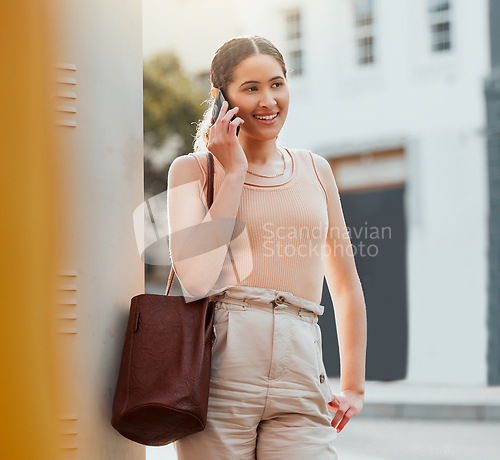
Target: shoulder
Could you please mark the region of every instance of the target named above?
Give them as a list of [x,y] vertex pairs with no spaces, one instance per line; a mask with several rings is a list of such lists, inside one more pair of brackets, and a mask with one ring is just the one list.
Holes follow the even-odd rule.
[[186,154],[175,158],[169,167],[168,176],[168,181],[169,187],[176,186],[199,180],[203,185],[205,176],[202,159],[207,154],[195,152],[195,153]]
[[305,149],[293,150],[300,155],[307,156],[310,162],[312,159],[312,164],[315,170],[317,176],[325,190],[327,197],[327,201],[328,198],[336,195],[337,191],[337,187],[333,172],[330,164],[327,159],[322,156],[315,153],[310,150]]
[[310,151],[309,152],[309,153],[312,157],[314,165],[318,172],[318,173],[322,175],[325,179],[332,175],[333,178],[333,175],[331,167],[327,159],[326,159],[322,156],[317,154]]
[[296,156],[312,163],[321,180],[325,180],[330,181],[334,180],[333,173],[330,165],[327,159],[322,156],[315,153],[310,150],[306,149],[294,148],[287,148],[294,152]]
[[319,167],[323,170],[326,170],[326,168],[330,168],[328,161],[323,157],[315,153],[308,149],[300,148],[291,148],[287,147],[287,149],[294,152],[296,156],[310,162],[312,158],[313,165],[317,168]]
[[332,169],[330,164],[327,159],[322,156],[309,151],[313,159],[314,165],[323,180],[330,183],[335,181]]

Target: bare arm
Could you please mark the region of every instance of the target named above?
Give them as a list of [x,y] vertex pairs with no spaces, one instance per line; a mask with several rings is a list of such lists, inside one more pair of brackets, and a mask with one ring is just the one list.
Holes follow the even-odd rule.
[[168,189],[168,214],[170,233],[171,254],[176,273],[185,290],[194,297],[203,297],[212,289],[220,274],[234,228],[245,176],[243,172],[227,173],[208,213],[200,197],[203,177],[196,161],[192,156],[185,155],[175,159],[169,170]]
[[365,390],[365,372],[367,333],[367,326],[365,302],[361,284],[356,268],[350,240],[347,230],[337,187],[332,170],[326,159],[318,155],[313,155],[318,172],[327,191],[329,224],[326,242],[325,275],[334,306],[341,361],[341,391],[351,390],[363,395]]
[[233,121],[229,121],[239,108],[235,107],[227,112],[227,102],[224,102],[218,120],[211,128],[208,148],[224,167],[225,173],[222,185],[215,196],[211,208],[207,211],[201,199],[203,176],[195,158],[185,155],[175,159],[169,170],[167,198],[170,235],[170,249],[173,266],[183,287],[191,296],[201,298],[209,294],[220,275],[233,232],[247,169],[247,161],[236,135],[236,128],[244,121],[238,117]]

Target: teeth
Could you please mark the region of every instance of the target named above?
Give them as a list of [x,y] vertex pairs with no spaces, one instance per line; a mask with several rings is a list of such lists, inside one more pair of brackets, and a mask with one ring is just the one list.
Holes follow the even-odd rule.
[[270,120],[274,119],[277,115],[276,113],[275,115],[265,116],[260,116],[254,115],[256,118],[264,120]]

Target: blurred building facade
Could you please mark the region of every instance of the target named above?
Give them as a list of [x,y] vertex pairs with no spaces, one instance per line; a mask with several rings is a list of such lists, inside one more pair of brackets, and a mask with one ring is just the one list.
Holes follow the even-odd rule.
[[[292,2],[256,2],[250,11],[241,5],[239,18],[244,33],[256,33],[268,36],[284,51],[291,70],[292,101],[282,141],[292,146],[309,148],[330,161],[338,184],[347,224],[354,231],[369,230],[369,237],[352,237],[354,246],[360,248],[361,242],[376,246],[375,257],[356,255],[356,261],[365,291],[368,319],[367,379],[388,380],[406,378],[412,382],[433,383],[485,384],[487,377],[487,275],[488,271],[487,242],[487,179],[485,129],[486,119],[483,82],[490,71],[488,24],[488,2],[421,0],[406,3],[395,0],[315,0]],[[387,240],[381,229],[387,225],[393,230]]]
[[[367,380],[407,380],[413,383],[480,385],[500,383],[488,377],[492,328],[488,329],[488,179],[484,80],[491,74],[488,1],[446,0],[300,0],[252,1],[235,0],[233,25],[225,19],[193,32],[211,50],[190,69],[207,77],[211,58],[222,41],[213,39],[209,31],[227,26],[227,38],[237,35],[260,34],[272,40],[284,54],[288,68],[292,102],[280,142],[291,147],[308,149],[327,158],[334,172],[353,245],[367,304],[368,326]],[[338,375],[338,356],[334,353],[336,338],[328,328],[335,325],[326,283],[323,301],[326,307],[323,322],[325,363],[330,376]],[[218,2],[192,1],[172,6],[172,18],[176,8],[190,8],[194,13],[198,5]],[[189,61],[191,50],[178,41],[174,49]]]
[[500,16],[500,3],[495,0],[489,0],[490,19],[490,39],[491,73],[485,82],[485,93],[487,112],[487,130],[488,160],[489,218],[488,223],[489,229],[488,252],[489,259],[488,268],[489,275],[488,280],[488,326],[489,330],[488,339],[488,381],[498,383],[500,379],[500,316],[500,286],[498,282],[500,278],[500,30],[497,26]]

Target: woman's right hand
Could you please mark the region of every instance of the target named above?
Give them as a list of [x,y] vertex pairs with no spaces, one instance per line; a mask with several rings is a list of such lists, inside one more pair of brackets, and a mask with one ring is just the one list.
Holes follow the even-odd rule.
[[224,168],[226,174],[231,173],[246,172],[248,169],[248,164],[246,156],[240,144],[236,135],[236,130],[238,126],[244,123],[244,120],[238,117],[231,121],[231,118],[238,112],[239,108],[235,107],[228,111],[228,102],[224,101],[220,113],[217,120],[212,126],[209,133],[208,150],[217,157]]

